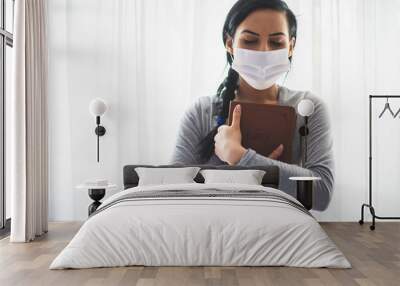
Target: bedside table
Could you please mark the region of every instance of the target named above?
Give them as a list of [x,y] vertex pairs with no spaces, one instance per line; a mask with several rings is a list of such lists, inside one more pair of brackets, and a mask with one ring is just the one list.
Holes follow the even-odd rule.
[[293,181],[297,181],[297,193],[296,191],[297,200],[301,202],[307,210],[308,210],[312,209],[313,203],[313,181],[320,180],[322,179],[319,177],[289,177],[289,179]]
[[81,184],[81,185],[76,186],[77,189],[87,189],[89,197],[94,201],[93,203],[89,205],[88,210],[88,216],[90,216],[101,204],[100,200],[104,197],[107,189],[111,189],[116,188],[116,184],[110,184],[103,186]]

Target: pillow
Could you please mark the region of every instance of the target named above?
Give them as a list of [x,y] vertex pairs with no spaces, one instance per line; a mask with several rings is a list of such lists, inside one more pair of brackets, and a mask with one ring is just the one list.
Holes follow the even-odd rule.
[[179,167],[175,168],[171,167],[167,168],[159,167],[154,168],[142,167],[136,167],[135,170],[137,172],[139,179],[138,186],[153,185],[169,184],[190,183],[196,183],[194,179],[201,167]]
[[254,169],[250,170],[226,170],[208,169],[204,169],[199,172],[204,177],[205,183],[232,183],[243,184],[260,185],[262,184],[262,180],[266,172],[267,171]]

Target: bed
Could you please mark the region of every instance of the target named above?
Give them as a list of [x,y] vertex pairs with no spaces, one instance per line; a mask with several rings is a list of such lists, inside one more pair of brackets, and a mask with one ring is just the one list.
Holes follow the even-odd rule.
[[74,237],[50,265],[50,269],[60,269],[131,266],[135,265],[152,266],[270,266],[351,268],[351,264],[328,236],[310,212],[295,198],[277,189],[279,182],[279,169],[274,166],[255,166],[251,167],[223,165],[219,166],[196,165],[203,169],[259,169],[266,171],[260,185],[225,183],[206,183],[199,172],[192,183],[145,186],[138,186],[139,177],[135,171],[135,167],[178,167],[182,165],[127,165],[123,169],[124,190],[106,199],[98,209],[87,219]]

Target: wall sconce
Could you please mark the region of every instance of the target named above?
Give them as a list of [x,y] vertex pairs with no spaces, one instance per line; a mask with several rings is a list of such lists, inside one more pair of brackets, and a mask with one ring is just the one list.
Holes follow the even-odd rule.
[[89,106],[89,110],[92,115],[96,118],[96,122],[97,126],[95,129],[95,133],[97,136],[97,162],[99,162],[99,138],[100,136],[104,136],[106,132],[106,129],[102,126],[100,124],[100,117],[105,113],[107,109],[107,105],[106,104],[102,99],[98,98],[97,98],[93,100],[92,100]]
[[[300,141],[301,139],[302,152],[303,156],[302,163],[302,167],[304,166],[307,160],[307,137],[309,133],[308,124],[308,117],[312,115],[314,112],[315,107],[313,102],[309,99],[302,99],[299,103],[297,107],[297,111],[299,115],[303,116],[305,119],[305,125],[301,127],[300,126],[299,132],[301,136]],[[303,151],[303,146],[304,145],[304,149]],[[303,140],[304,140],[304,144],[303,144]]]
[[[307,160],[307,137],[309,133],[308,124],[308,117],[312,115],[315,107],[313,102],[309,99],[302,99],[299,103],[297,107],[297,113],[305,118],[305,124],[299,128],[299,132],[301,136],[300,140],[302,153],[302,158],[301,167],[304,167]],[[319,177],[290,177],[289,179],[297,182],[297,186],[296,197],[306,208],[308,210],[312,209],[313,205],[313,193],[314,185],[313,181],[320,180],[322,179]]]

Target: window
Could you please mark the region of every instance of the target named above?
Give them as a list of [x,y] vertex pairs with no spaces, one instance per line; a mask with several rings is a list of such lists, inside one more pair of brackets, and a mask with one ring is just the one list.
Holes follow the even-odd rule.
[[5,182],[5,113],[6,97],[11,91],[11,81],[12,59],[14,11],[14,0],[0,0],[0,64],[1,62],[0,71],[0,236],[1,236],[9,232],[10,222],[10,194],[6,193]]

